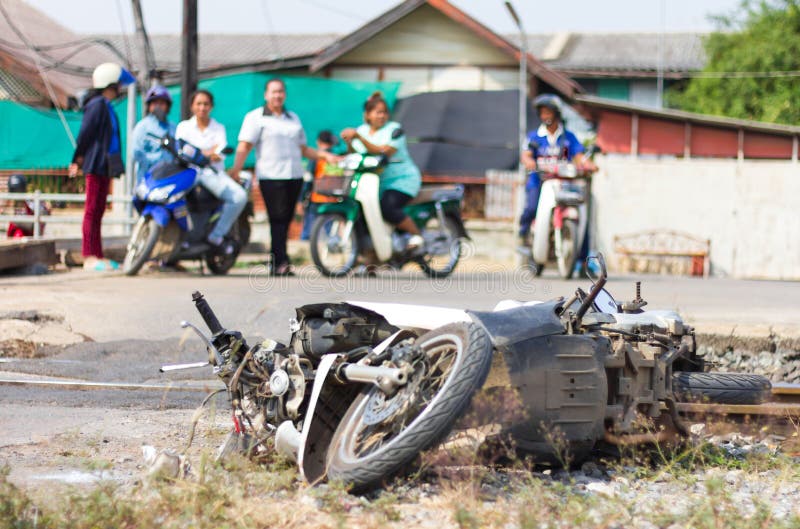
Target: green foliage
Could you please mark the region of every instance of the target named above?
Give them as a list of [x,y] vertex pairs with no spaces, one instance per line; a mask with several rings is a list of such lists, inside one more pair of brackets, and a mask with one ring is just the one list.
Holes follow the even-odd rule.
[[[716,18],[721,30],[708,36],[705,42],[707,63],[700,77],[691,79],[684,91],[672,90],[666,95],[669,105],[689,111],[745,119],[786,124],[800,124],[800,76],[782,76],[778,72],[800,72],[800,0],[744,0],[737,12],[730,16]],[[753,76],[753,71],[770,76]]]

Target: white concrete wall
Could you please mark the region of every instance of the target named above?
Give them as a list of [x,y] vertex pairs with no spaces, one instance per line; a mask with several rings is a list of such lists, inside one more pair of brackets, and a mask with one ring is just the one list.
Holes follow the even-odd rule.
[[682,231],[711,241],[712,274],[731,277],[800,280],[800,164],[780,161],[693,160],[653,159],[603,156],[596,159],[601,171],[592,179],[594,245],[607,255],[613,256],[613,236],[658,229]]

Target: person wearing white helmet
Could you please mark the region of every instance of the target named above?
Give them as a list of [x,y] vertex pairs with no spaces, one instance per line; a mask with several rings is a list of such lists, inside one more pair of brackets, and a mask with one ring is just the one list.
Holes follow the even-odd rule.
[[136,165],[136,173],[137,183],[141,181],[149,170],[159,162],[172,160],[168,151],[162,149],[159,139],[166,135],[175,136],[176,132],[176,126],[168,120],[167,116],[171,108],[172,100],[170,93],[164,86],[155,85],[146,92],[145,100],[147,115],[137,123],[133,130],[132,137],[133,154]]
[[103,258],[101,231],[102,216],[105,210],[111,178],[119,177],[124,171],[120,133],[120,122],[111,104],[120,94],[121,89],[134,81],[134,77],[117,63],[104,63],[95,68],[92,77],[93,89],[84,107],[84,113],[76,143],[76,147],[68,172],[70,177],[75,177],[81,169],[86,179],[86,198],[82,232],[82,252],[85,268],[100,270],[117,269],[119,264]]

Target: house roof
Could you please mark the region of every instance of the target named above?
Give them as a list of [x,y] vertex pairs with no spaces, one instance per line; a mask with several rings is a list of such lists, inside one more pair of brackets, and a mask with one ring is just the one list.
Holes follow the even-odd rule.
[[592,110],[600,110],[617,111],[628,114],[633,114],[689,123],[732,129],[739,129],[757,132],[790,136],[800,135],[800,126],[795,126],[776,124],[695,113],[671,109],[657,109],[629,103],[586,95],[579,95],[574,98],[576,104],[585,108],[590,114]]
[[[445,0],[406,0],[333,43],[314,58],[310,65],[311,71],[317,71],[363,43],[423,6],[427,5],[474,33],[496,48],[519,61],[519,48],[504,37],[496,33]],[[580,86],[568,77],[549,68],[533,56],[528,54],[528,67],[532,73],[569,98],[581,90]]]
[[98,64],[111,61],[122,62],[120,58],[92,38],[76,34],[21,0],[3,0],[0,9],[0,65],[9,76],[18,78],[19,82],[28,84],[41,94],[49,94],[40,72],[40,67],[52,87],[58,104],[66,106],[68,97],[91,86],[91,72]]

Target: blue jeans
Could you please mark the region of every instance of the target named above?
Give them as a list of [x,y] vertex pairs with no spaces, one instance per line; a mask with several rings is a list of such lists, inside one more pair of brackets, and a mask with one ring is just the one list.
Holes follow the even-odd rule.
[[247,194],[243,187],[224,172],[218,172],[210,168],[207,168],[198,172],[198,182],[216,197],[224,202],[219,218],[208,239],[221,239],[227,234],[247,203]]
[[309,202],[307,208],[304,213],[303,225],[301,235],[301,240],[309,240],[310,236],[311,229],[315,220],[317,216],[316,209],[317,211],[317,204]]
[[531,173],[526,184],[526,198],[525,207],[521,215],[519,233],[520,236],[526,236],[530,233],[531,225],[535,219],[540,195],[541,185],[541,181],[539,177],[536,173]]

